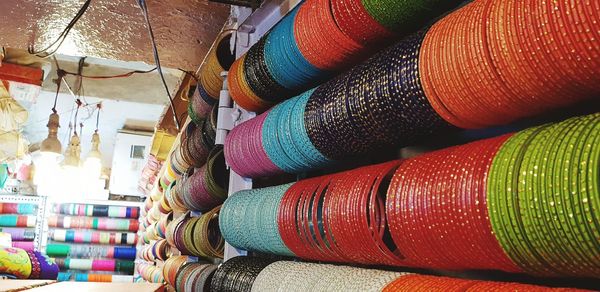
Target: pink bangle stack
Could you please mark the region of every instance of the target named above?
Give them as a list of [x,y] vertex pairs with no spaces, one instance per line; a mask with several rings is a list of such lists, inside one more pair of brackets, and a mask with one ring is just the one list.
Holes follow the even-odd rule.
[[[262,128],[269,111],[260,115],[235,127],[229,134],[226,139],[224,150],[225,158],[228,164],[234,169],[236,169],[250,177],[259,175],[266,176],[284,173],[269,159],[262,145]],[[231,159],[235,156],[243,155],[244,159]],[[237,164],[237,162],[243,161],[246,163]]]

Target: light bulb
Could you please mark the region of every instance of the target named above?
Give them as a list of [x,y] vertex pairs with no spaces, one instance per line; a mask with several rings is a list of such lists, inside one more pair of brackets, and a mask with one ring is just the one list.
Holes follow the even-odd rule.
[[102,163],[100,159],[98,158],[93,157],[89,157],[85,160],[84,164],[83,169],[85,176],[91,179],[95,179],[96,180],[100,178],[101,174],[102,167]]

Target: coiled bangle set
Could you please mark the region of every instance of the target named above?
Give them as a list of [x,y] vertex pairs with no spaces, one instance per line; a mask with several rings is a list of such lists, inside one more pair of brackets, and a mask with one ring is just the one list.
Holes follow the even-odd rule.
[[[161,180],[146,203],[140,228],[146,246],[139,257],[147,261],[164,261],[162,268],[142,264],[137,270],[147,281],[166,281],[178,291],[209,289],[213,291],[410,291],[414,290],[465,291],[503,289],[547,289],[520,284],[464,280],[339,266],[285,261],[275,257],[236,257],[218,266],[194,258],[223,258],[223,243],[256,253],[311,261],[458,271],[491,270],[548,277],[599,277],[598,211],[600,207],[600,113],[590,114],[423,154],[414,158],[387,162],[320,176],[305,172],[325,167],[390,146],[406,146],[445,130],[475,129],[501,125],[589,101],[600,93],[600,46],[597,42],[600,7],[590,1],[517,1],[483,0],[470,2],[423,28],[424,24],[462,1],[306,0],[295,8],[229,67],[217,62],[218,49],[211,51],[188,109],[191,120],[165,165]],[[259,115],[232,128],[222,148],[215,146],[217,108],[211,103],[222,87],[220,72],[228,68],[227,91],[239,106]],[[228,181],[226,164],[241,177],[258,178],[286,174],[303,174],[298,182],[236,192],[227,198]],[[226,37],[219,37],[216,48],[224,46]]]
[[[597,173],[600,168],[600,114],[596,113],[511,134],[432,152],[410,159],[364,167],[336,174],[302,180],[291,185],[241,191],[229,197],[223,206],[219,223],[225,240],[237,248],[286,256],[293,255],[308,260],[411,267],[444,270],[498,270],[548,276],[596,277],[599,273],[594,240],[596,210],[600,210],[600,196]],[[535,214],[555,214],[548,217]]]
[[[227,161],[234,171],[244,177],[262,177],[284,172],[299,173],[324,167],[335,161],[373,151],[384,146],[404,146],[412,144],[420,137],[442,132],[452,126],[459,128],[481,128],[504,124],[588,100],[600,93],[599,63],[600,54],[591,20],[597,19],[596,7],[587,2],[567,3],[484,0],[470,3],[449,14],[430,27],[407,37],[319,87],[282,102],[269,111],[234,128],[227,137],[225,148]],[[268,152],[269,162],[277,167],[276,171],[262,167],[268,163],[254,164],[248,154],[252,152]],[[282,135],[269,135],[270,128],[289,128],[290,137],[308,137],[308,141],[294,141]],[[283,109],[308,98],[300,118]],[[324,158],[316,160],[296,149],[314,149]],[[314,1],[306,1],[298,13],[307,5],[319,5]],[[304,127],[290,127],[295,123],[303,123]]]
[[310,0],[300,4],[267,34],[248,50],[246,54],[234,62],[228,76],[228,85],[232,98],[242,107],[249,111],[262,112],[276,103],[298,94],[327,80],[335,73],[349,68],[390,43],[398,37],[417,30],[428,21],[460,3],[460,1],[379,1],[377,5],[370,1],[338,0]]

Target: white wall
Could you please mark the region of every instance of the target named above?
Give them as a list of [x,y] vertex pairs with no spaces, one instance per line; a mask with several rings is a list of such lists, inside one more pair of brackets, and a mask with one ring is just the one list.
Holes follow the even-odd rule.
[[[119,195],[140,196],[144,195],[138,189],[138,183],[142,169],[146,163],[150,150],[152,140],[152,136],[147,136],[124,133],[117,133],[111,173],[110,188],[110,193]],[[131,157],[131,150],[134,145],[144,147],[143,155],[142,159]]]

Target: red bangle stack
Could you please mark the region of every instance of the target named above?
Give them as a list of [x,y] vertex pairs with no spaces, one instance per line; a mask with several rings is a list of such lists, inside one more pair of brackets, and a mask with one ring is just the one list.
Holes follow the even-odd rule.
[[407,291],[449,292],[448,291],[464,292],[489,291],[538,291],[542,292],[549,291],[588,291],[568,288],[554,288],[532,285],[508,282],[484,281],[433,276],[425,275],[411,274],[398,277],[397,279],[387,285],[382,291],[384,292]]
[[365,167],[341,173],[296,182],[285,194],[279,208],[278,218],[280,234],[285,244],[293,253],[302,258],[324,261],[349,262],[368,264],[400,265],[402,259],[398,254],[394,245],[384,239],[390,235],[386,232],[385,201],[384,193],[391,173],[399,166],[399,160],[387,163]]
[[489,221],[486,200],[486,180],[492,160],[500,147],[509,137],[502,136],[497,138],[485,140],[433,152],[405,161],[394,174],[388,193],[387,204],[387,214],[392,238],[406,258],[406,262],[411,266],[424,268],[457,270],[472,269],[497,269],[517,273],[520,269],[507,257],[494,236]]
[[[356,58],[366,54],[363,51],[363,46],[342,32],[336,23],[333,15],[330,0],[313,0],[306,3],[299,9],[295,24],[294,31],[295,39],[302,54],[311,64],[320,69],[327,70],[345,68],[356,62]],[[353,63],[348,61],[353,59]]]
[[365,45],[374,44],[379,44],[387,41],[395,36],[395,34],[375,20],[367,11],[361,1],[362,0],[330,0],[332,12],[335,20],[340,29],[344,34],[358,43]]

